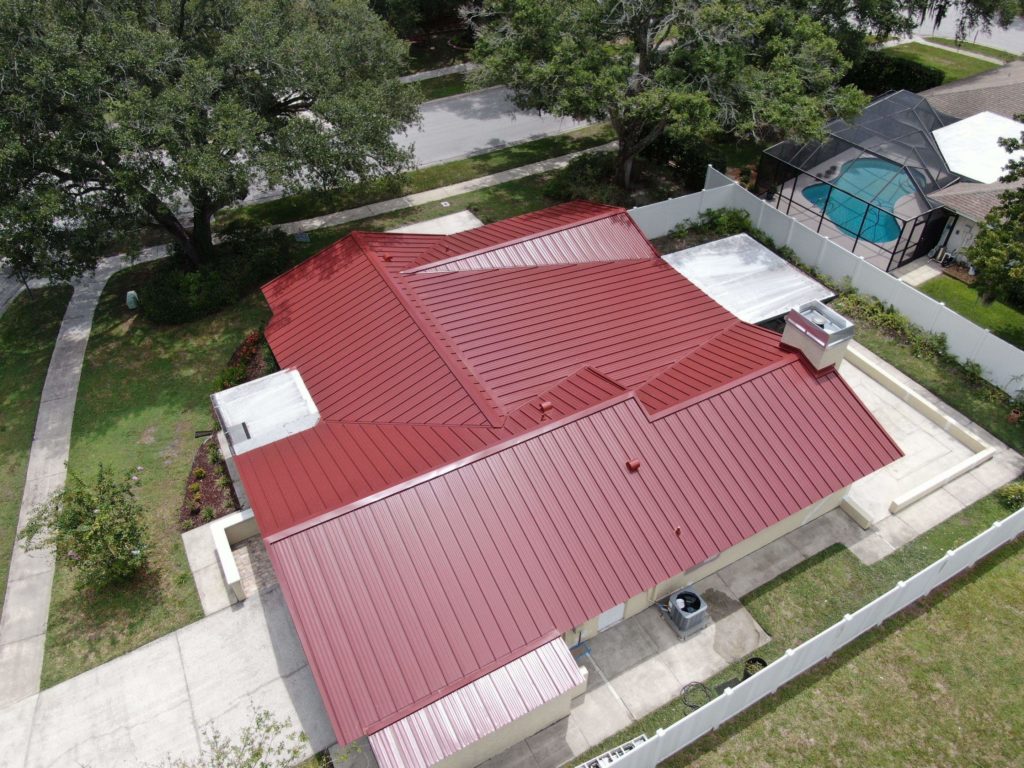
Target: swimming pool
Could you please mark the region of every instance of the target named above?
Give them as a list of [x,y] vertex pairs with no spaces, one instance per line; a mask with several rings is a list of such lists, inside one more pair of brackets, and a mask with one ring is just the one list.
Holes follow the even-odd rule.
[[876,158],[860,158],[845,163],[836,179],[831,183],[818,183],[804,188],[803,195],[843,231],[849,235],[877,243],[889,242],[898,238],[901,231],[900,222],[891,214],[897,201],[915,189],[911,179],[903,168],[887,160]]

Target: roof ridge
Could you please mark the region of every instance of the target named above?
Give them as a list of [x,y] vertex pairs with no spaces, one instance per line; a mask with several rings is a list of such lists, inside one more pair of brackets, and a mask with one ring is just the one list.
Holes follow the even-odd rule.
[[[588,224],[602,219],[625,214],[628,219],[628,211],[624,208],[596,203],[588,203],[588,205],[601,206],[605,209],[598,211],[578,220],[549,227],[542,231],[532,233],[498,243],[486,246],[467,252],[421,264],[402,271],[402,274],[416,274],[442,265],[454,263],[514,245],[549,236],[559,232]],[[652,245],[652,254],[656,254]]]
[[476,405],[492,427],[501,427],[505,414],[498,399],[477,374],[470,364],[452,353],[456,346],[440,324],[414,294],[407,293],[392,274],[385,268],[380,259],[363,247],[361,231],[350,233],[367,260],[378,273],[455,377]]

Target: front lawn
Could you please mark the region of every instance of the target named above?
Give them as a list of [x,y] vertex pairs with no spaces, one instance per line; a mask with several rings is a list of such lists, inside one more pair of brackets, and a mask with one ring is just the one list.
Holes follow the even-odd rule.
[[230,209],[218,215],[218,225],[241,219],[269,225],[301,220],[438,188],[608,143],[615,137],[608,125],[600,124],[556,136],[548,137],[460,160],[411,171],[400,181],[371,183],[344,190],[307,191],[263,203]]
[[[1002,759],[1020,749],[1024,711],[1015,705],[1024,672],[1016,662],[1024,653],[1024,641],[1019,630],[1018,593],[1024,586],[1024,553],[1018,540],[967,575],[869,633],[827,661],[665,763],[672,766],[884,766],[964,764],[951,750],[962,749],[981,765],[1011,765]],[[829,626],[988,527],[1011,512],[993,496],[986,497],[879,562],[866,567],[847,549],[838,544],[807,560],[744,597],[741,602],[773,639],[756,653],[770,662]],[[644,718],[587,753],[596,754],[641,732],[651,733],[676,721],[687,712],[678,700]],[[713,686],[740,676],[742,664],[736,664],[707,682]]]
[[[193,432],[215,426],[208,396],[216,390],[219,375],[247,331],[262,326],[270,313],[261,295],[255,294],[213,316],[180,326],[155,326],[124,307],[125,291],[138,287],[160,263],[148,263],[120,272],[111,279],[98,306],[85,360],[72,434],[70,469],[88,477],[101,460],[118,470],[141,466],[138,496],[148,511],[147,521],[153,544],[150,572],[136,583],[85,600],[74,588],[70,573],[58,564],[50,610],[42,683],[45,689],[203,617],[178,530],[178,513],[193,457],[200,443]],[[487,223],[551,205],[541,192],[549,177],[541,175],[451,198],[447,207],[438,202],[339,227],[312,232],[310,242],[296,247],[295,260],[302,259],[356,228],[380,231],[469,209]]]
[[46,688],[148,642],[203,616],[178,529],[178,516],[187,475],[199,443],[193,431],[214,427],[208,395],[215,390],[219,373],[247,330],[261,326],[269,313],[262,297],[254,296],[210,318],[180,326],[155,326],[124,307],[124,295],[159,264],[145,264],[118,273],[109,282],[98,305],[85,359],[73,426],[69,468],[84,477],[92,476],[99,461],[119,471],[141,466],[138,496],[147,511],[147,523],[153,545],[149,572],[135,584],[108,590],[95,597],[85,597],[75,590],[69,570],[57,564],[48,625],[42,684]]
[[42,389],[59,328],[72,292],[71,287],[65,285],[33,290],[31,296],[24,292],[13,301],[0,318],[0,611],[3,603],[28,464]]
[[427,79],[416,82],[424,101],[429,101],[464,93],[470,90],[464,74],[456,73]]
[[942,275],[932,279],[919,286],[919,290],[937,300],[943,302],[951,309],[980,326],[987,328],[999,337],[1019,348],[1024,349],[1024,312],[997,301],[987,304],[981,303],[977,291],[973,287],[946,275]]
[[885,49],[886,55],[910,60],[925,65],[935,67],[944,73],[944,83],[950,82],[982,73],[997,68],[999,65],[955,52],[917,43],[907,43]]
[[1001,60],[1008,63],[1016,60],[1020,57],[1013,53],[967,41],[957,41],[953,39],[938,37],[924,37],[929,42],[955,49],[961,49]]

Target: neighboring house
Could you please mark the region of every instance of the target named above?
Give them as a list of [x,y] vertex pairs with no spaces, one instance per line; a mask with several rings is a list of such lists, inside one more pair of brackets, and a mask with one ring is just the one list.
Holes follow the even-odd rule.
[[964,250],[974,242],[978,225],[1000,201],[1000,195],[1005,191],[1019,186],[1020,182],[983,184],[979,183],[960,183],[932,195],[932,199],[956,215],[949,225],[942,243],[947,252],[955,256],[961,256]]
[[983,73],[929,89],[921,93],[937,111],[959,119],[967,118],[982,112],[990,112],[1012,119],[1024,112],[1024,61],[1016,61]]
[[[986,112],[1010,120],[1024,113],[1024,61],[1016,61],[994,70],[925,91],[921,93],[936,110],[964,120]],[[999,194],[1016,185],[1007,185],[992,179],[992,183],[980,183],[964,182],[932,195],[932,199],[957,216],[948,225],[941,243],[949,253],[959,255],[973,243],[977,230],[977,225],[998,202]],[[977,146],[978,137],[975,133],[966,149],[968,157]]]
[[836,506],[853,482],[897,459],[902,453],[833,367],[839,349],[826,316],[793,316],[786,347],[778,334],[738,320],[663,260],[623,209],[572,202],[450,236],[353,233],[263,287],[273,315],[265,334],[284,371],[267,387],[252,426],[231,421],[229,404],[217,412],[233,447],[229,459],[239,474],[340,744],[367,738],[381,766],[474,765],[566,715],[587,681],[568,649]]
[[852,124],[839,119],[828,124],[828,139],[820,142],[782,142],[765,150],[758,175],[758,189],[782,211],[889,272],[943,247],[956,252],[973,241],[974,226],[992,193],[1004,189],[998,183],[1009,157],[998,139],[1021,135],[1024,125],[1005,115],[1024,108],[1024,67],[1015,64],[995,71],[1011,70],[1009,75],[971,77],[974,84],[945,86],[919,95],[906,91],[889,92],[874,100]]

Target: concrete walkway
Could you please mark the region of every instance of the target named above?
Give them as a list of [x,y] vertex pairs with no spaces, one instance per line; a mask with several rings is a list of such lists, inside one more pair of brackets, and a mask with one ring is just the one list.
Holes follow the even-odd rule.
[[[94,312],[103,288],[110,276],[128,264],[119,256],[103,260],[94,274],[77,282],[60,328],[44,384],[31,448],[18,524],[19,531],[24,527],[32,510],[64,485],[77,391]],[[17,542],[13,550],[0,627],[0,707],[38,693],[42,666],[54,566],[51,552],[27,552]],[[142,261],[162,257],[166,249],[153,247],[145,253]]]
[[1000,66],[1006,63],[1000,59],[982,54],[963,48],[955,48],[951,46],[934,43],[927,40],[923,37],[918,35],[914,35],[908,38],[903,38],[887,41],[881,45],[885,48],[894,47],[910,43],[917,43],[921,45],[949,52],[958,53],[962,55],[992,63]]
[[290,720],[294,731],[302,731],[309,737],[309,754],[329,747],[335,740],[326,713],[279,589],[273,588],[240,604],[182,628],[132,652],[0,710],[0,763],[7,768],[62,768],[73,765],[112,768],[155,765],[170,756],[191,761],[199,754],[201,731],[210,724],[232,739],[252,720],[252,707],[271,710],[278,720]]
[[461,63],[441,68],[419,72],[399,77],[399,82],[406,83],[418,82],[454,74],[466,74],[478,68],[477,64],[469,62]]
[[463,194],[565,167],[573,158],[585,154],[612,150],[616,145],[616,141],[599,146],[454,184],[326,215],[279,225],[275,227],[290,234],[337,226],[395,211],[418,206]]

